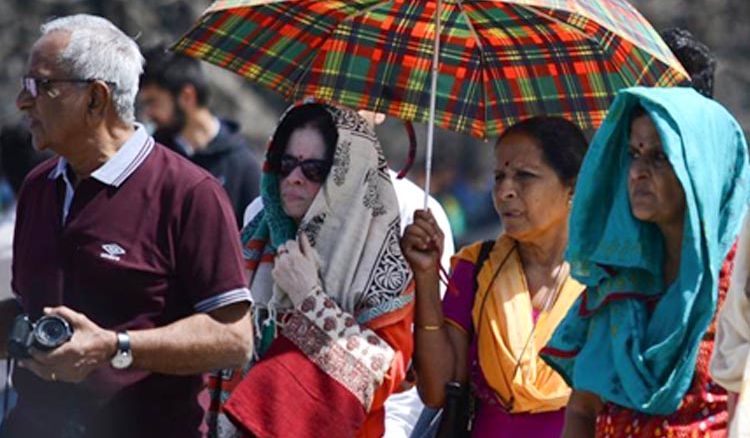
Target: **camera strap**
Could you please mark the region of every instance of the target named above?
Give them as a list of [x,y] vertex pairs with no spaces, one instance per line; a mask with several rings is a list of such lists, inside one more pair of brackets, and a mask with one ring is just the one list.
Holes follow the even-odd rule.
[[3,397],[3,421],[7,420],[10,409],[9,405],[10,401],[10,392],[12,389],[12,369],[15,364],[15,362],[12,358],[8,357],[6,359],[6,372],[5,385]]

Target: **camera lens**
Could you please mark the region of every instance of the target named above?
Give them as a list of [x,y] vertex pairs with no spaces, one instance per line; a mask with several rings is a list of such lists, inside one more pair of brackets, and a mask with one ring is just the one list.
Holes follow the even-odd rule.
[[47,315],[38,320],[34,329],[34,337],[38,346],[44,349],[53,349],[68,341],[72,336],[72,330],[68,322],[64,319],[55,315]]

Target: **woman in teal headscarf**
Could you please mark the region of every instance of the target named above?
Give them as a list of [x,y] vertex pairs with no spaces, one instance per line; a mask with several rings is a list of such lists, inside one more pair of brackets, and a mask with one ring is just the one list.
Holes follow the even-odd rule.
[[711,381],[707,370],[713,344],[712,323],[722,291],[726,290],[731,259],[730,252],[747,205],[749,172],[745,138],[737,122],[722,106],[688,88],[633,88],[621,91],[589,148],[576,186],[567,256],[573,276],[587,287],[558,328],[542,354],[545,360],[559,372],[574,390],[567,410],[564,436],[649,436],[712,436],[726,428],[726,394]]

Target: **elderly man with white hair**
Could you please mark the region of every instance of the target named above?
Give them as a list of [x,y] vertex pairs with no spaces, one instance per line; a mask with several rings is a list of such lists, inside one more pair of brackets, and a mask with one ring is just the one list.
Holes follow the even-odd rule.
[[[2,437],[198,437],[203,412],[196,398],[202,386],[201,372],[243,365],[252,346],[252,324],[249,317],[250,299],[233,211],[220,184],[209,174],[153,141],[142,125],[134,122],[134,102],[144,61],[135,42],[106,19],[88,15],[74,15],[53,20],[42,27],[42,36],[33,46],[17,105],[28,117],[35,148],[53,151],[59,156],[41,164],[29,174],[20,193],[15,233],[12,288],[16,298],[0,303],[0,350],[19,360],[13,380],[19,395],[17,407],[3,423]],[[28,323],[17,318],[26,314]],[[22,332],[34,328],[30,336]]]

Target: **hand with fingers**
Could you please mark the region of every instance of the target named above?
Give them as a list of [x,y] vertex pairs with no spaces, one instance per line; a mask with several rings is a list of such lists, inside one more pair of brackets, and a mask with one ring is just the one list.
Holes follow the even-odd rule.
[[68,342],[50,351],[42,351],[32,348],[30,350],[31,358],[19,362],[19,366],[29,370],[41,378],[50,381],[61,381],[75,383],[81,382],[93,371],[100,366],[109,364],[109,360],[116,353],[116,332],[102,329],[84,315],[64,306],[52,308],[44,308],[45,315],[57,315],[67,320],[73,329],[73,336]]
[[433,216],[429,210],[417,210],[414,214],[414,218],[413,223],[406,227],[400,242],[402,250],[413,271],[416,275],[433,274],[437,276],[441,257],[443,249],[444,236]]
[[279,247],[272,272],[273,279],[280,288],[285,291],[295,306],[299,306],[314,289],[320,285],[319,271],[320,267],[318,254],[310,243],[305,233],[299,233],[297,240],[290,240]]

